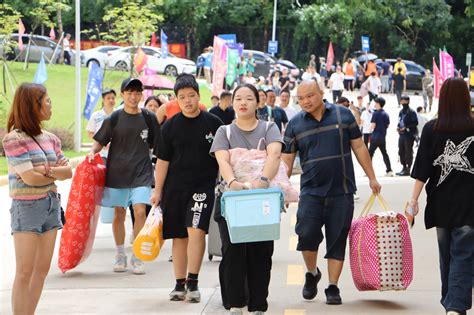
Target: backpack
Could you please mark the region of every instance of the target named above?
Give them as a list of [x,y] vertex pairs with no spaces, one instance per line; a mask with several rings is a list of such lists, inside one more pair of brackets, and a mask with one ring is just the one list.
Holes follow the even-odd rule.
[[[149,147],[152,148],[154,147],[154,128],[152,120],[153,119],[150,113],[147,109],[142,108],[141,111],[143,117],[149,130],[147,140]],[[110,117],[111,121],[111,126],[113,130],[116,126],[118,121],[119,113],[120,112],[124,110],[122,108],[121,110],[117,110],[112,113]]]

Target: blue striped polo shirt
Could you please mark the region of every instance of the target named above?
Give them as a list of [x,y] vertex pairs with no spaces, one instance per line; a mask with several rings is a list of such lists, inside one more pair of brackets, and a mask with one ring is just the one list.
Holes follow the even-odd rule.
[[353,115],[347,108],[325,102],[325,111],[321,120],[317,120],[309,113],[302,111],[291,119],[285,131],[284,140],[286,145],[284,153],[299,153],[303,172],[301,176],[301,195],[305,194],[323,197],[355,193],[356,189],[354,171],[351,153],[351,140],[360,138],[362,135]]

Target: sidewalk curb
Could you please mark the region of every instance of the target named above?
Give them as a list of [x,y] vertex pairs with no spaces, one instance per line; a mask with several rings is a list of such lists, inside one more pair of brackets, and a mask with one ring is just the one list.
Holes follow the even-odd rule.
[[[79,163],[83,161],[85,156],[83,156],[79,157],[71,158],[70,161],[69,161],[72,168],[73,169],[75,169]],[[0,186],[3,186],[8,185],[8,175],[2,175],[4,176],[0,176]]]

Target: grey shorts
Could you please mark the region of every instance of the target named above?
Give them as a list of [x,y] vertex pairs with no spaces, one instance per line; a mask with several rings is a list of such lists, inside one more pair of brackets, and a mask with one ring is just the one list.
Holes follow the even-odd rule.
[[11,215],[11,224],[12,234],[18,232],[28,232],[41,234],[54,229],[61,229],[63,226],[61,220],[61,206],[58,194],[54,192],[48,192],[47,196],[43,198],[34,200],[21,200],[13,199],[10,211]]

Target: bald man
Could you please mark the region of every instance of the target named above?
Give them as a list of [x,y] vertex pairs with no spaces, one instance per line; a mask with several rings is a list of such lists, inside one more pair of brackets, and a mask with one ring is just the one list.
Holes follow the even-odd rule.
[[300,84],[297,91],[297,98],[302,110],[288,124],[284,138],[286,147],[282,158],[289,167],[288,172],[291,177],[295,155],[299,153],[303,172],[301,176],[301,191],[297,214],[297,223],[295,228],[298,238],[297,250],[301,251],[307,268],[306,279],[302,293],[304,299],[311,300],[317,296],[317,285],[322,276],[317,264],[318,247],[323,240],[322,226],[325,226],[326,244],[327,251],[325,257],[328,261],[328,275],[329,285],[325,291],[327,304],[335,305],[342,304],[338,283],[345,257],[346,241],[352,220],[354,207],[353,195],[356,191],[354,171],[351,154],[352,150],[370,181],[369,186],[375,194],[380,193],[381,187],[376,179],[368,151],[362,139],[362,135],[355,119],[349,109],[323,101],[323,94],[316,81],[305,81]]

